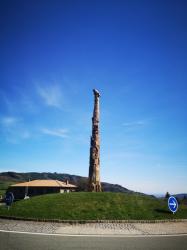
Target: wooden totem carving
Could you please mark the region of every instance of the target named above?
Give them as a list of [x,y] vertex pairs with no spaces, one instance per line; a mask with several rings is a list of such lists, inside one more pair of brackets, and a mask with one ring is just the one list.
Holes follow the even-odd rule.
[[100,173],[100,148],[99,129],[99,101],[100,93],[95,89],[93,90],[94,96],[94,108],[92,120],[92,133],[90,145],[90,152],[89,171],[89,177],[88,190],[94,192],[101,192]]

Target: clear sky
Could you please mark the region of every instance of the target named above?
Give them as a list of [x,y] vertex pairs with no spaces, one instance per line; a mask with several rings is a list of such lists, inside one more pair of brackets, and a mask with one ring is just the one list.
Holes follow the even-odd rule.
[[20,1],[0,0],[0,171],[13,171],[25,172],[30,171],[66,173],[87,176],[89,161],[89,149],[91,130],[91,120],[93,109],[93,96],[92,89],[97,88],[101,93],[101,180],[122,185],[133,190],[149,193],[164,193],[168,191],[172,193],[187,192],[187,14],[187,1],[177,0],[173,1],[165,0],[146,1],[142,0],[115,1],[97,0],[93,1],[69,0],[44,0]]

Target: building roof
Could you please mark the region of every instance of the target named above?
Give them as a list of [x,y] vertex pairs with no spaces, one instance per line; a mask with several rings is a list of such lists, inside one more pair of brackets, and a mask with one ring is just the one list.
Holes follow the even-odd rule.
[[14,184],[15,185],[10,185],[13,187],[57,187],[68,188],[66,187],[72,188],[76,188],[77,186],[75,185],[60,181],[56,180],[34,180],[32,181],[26,182]]

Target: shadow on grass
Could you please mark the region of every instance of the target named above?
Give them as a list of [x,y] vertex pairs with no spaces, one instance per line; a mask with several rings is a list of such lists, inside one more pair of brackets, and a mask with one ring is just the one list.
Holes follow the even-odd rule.
[[161,213],[167,214],[171,214],[171,212],[167,210],[163,209],[155,209],[156,212]]

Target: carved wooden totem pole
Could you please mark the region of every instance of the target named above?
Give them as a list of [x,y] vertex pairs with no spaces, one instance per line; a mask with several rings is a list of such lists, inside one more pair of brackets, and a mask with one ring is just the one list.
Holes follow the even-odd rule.
[[100,148],[99,129],[99,101],[100,93],[95,89],[93,90],[94,96],[94,108],[92,120],[92,132],[90,149],[90,153],[89,172],[89,177],[88,190],[94,192],[101,192],[100,173]]

